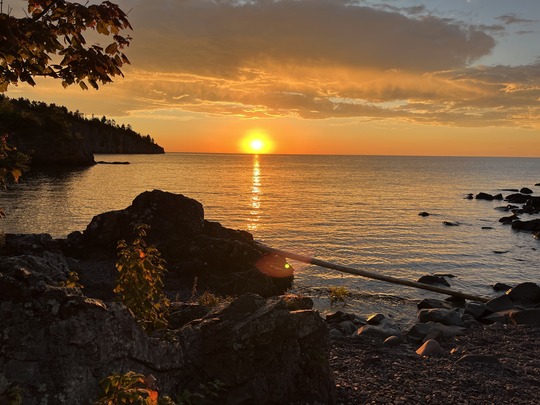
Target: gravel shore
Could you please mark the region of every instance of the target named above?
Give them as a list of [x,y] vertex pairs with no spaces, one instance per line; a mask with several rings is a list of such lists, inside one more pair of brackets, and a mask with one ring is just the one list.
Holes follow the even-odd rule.
[[337,404],[513,404],[540,404],[540,327],[495,324],[490,326],[479,325],[468,328],[466,334],[441,341],[442,353],[425,357],[418,356],[415,352],[419,345],[405,342],[395,347],[384,346],[382,340],[365,337],[341,338],[332,340],[331,365],[335,375],[337,399]]

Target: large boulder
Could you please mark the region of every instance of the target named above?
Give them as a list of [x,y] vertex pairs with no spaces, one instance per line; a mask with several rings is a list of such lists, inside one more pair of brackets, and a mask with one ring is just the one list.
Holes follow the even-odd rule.
[[540,287],[538,284],[531,282],[525,282],[517,285],[506,292],[509,298],[514,302],[525,305],[536,305],[540,304]]
[[290,310],[303,300],[280,297],[265,299],[254,294],[248,294],[208,312],[192,311],[193,316],[203,317],[179,323],[179,329],[167,331],[165,335],[147,335],[137,323],[130,312],[119,302],[106,302],[84,296],[78,288],[61,288],[56,280],[60,275],[52,272],[41,274],[42,262],[26,257],[24,273],[20,273],[21,263],[14,259],[0,269],[0,289],[18,292],[8,296],[3,293],[0,314],[2,329],[0,336],[0,394],[9,389],[19,389],[24,404],[54,403],[75,405],[93,403],[99,396],[99,381],[113,373],[131,371],[154,376],[161,393],[176,397],[186,390],[196,392],[200,385],[219,380],[225,387],[220,393],[220,402],[229,404],[252,403],[266,404],[295,402],[320,403],[334,403],[334,383],[328,360],[328,332],[323,320],[316,311],[309,309]]
[[522,231],[535,232],[540,231],[540,219],[535,219],[533,220],[525,221],[517,220],[513,221],[511,227],[512,225],[512,229]]
[[[204,207],[197,201],[182,195],[155,190],[145,192],[136,197],[131,205],[123,210],[113,211],[95,216],[82,234],[74,233],[68,237],[66,253],[80,260],[95,261],[97,257],[115,259],[118,240],[130,241],[134,236],[134,226],[143,223],[149,225],[146,241],[156,246],[167,263],[168,279],[176,281],[176,288],[190,289],[196,280],[197,286],[204,289],[208,288],[219,293],[236,295],[248,292],[253,292],[266,297],[284,293],[292,284],[292,268],[280,257],[263,253],[257,246],[248,232],[229,229],[217,223],[204,220]],[[113,260],[109,272],[115,273]],[[166,286],[172,288],[172,284]]]
[[449,309],[441,308],[435,308],[431,309],[423,309],[419,310],[418,315],[418,320],[422,323],[432,322],[441,323],[445,325],[454,326],[462,326],[463,322],[460,315],[457,311]]
[[519,193],[516,193],[506,196],[505,200],[509,202],[509,203],[518,204],[523,204],[527,202],[530,197],[530,196],[523,194]]

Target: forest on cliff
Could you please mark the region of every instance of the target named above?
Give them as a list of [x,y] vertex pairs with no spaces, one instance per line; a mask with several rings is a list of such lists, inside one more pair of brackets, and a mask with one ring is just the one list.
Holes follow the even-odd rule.
[[0,135],[7,135],[9,143],[17,147],[19,151],[30,154],[32,158],[32,164],[90,165],[94,163],[93,153],[115,153],[120,154],[147,153],[151,154],[164,153],[164,149],[156,143],[150,135],[142,135],[133,130],[130,125],[118,125],[114,120],[108,119],[104,116],[99,118],[93,116],[88,117],[78,111],[70,111],[65,107],[21,98],[17,99],[9,98],[0,94]]

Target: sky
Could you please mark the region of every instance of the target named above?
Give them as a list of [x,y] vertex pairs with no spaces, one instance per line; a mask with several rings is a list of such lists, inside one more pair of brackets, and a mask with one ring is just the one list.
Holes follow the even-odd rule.
[[[130,124],[136,131],[150,135],[169,152],[196,152],[229,153],[246,152],[244,138],[251,136],[266,137],[266,152],[274,153],[386,155],[521,156],[540,157],[540,0],[406,0],[386,1],[352,0],[121,0],[116,3],[129,12],[133,41],[126,53],[132,64],[124,69],[125,76],[96,90],[83,91],[77,85],[64,90],[60,82],[52,79],[39,80],[35,87],[24,85],[10,87],[5,95],[54,103],[98,117],[105,115],[119,123]],[[108,38],[102,36],[100,43],[106,47]]]

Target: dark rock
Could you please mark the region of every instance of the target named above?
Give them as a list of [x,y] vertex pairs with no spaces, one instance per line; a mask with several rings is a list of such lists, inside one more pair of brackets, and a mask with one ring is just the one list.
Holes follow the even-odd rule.
[[437,277],[452,278],[454,278],[457,277],[453,274],[449,273],[434,273],[433,275]]
[[170,310],[170,314],[168,320],[170,329],[178,329],[190,322],[196,319],[199,319],[206,315],[209,311],[209,309],[203,306],[198,304],[186,303],[175,302],[171,304]]
[[516,325],[540,325],[540,308],[534,308],[532,309],[526,309],[518,311],[512,311],[509,315],[511,322]]
[[534,209],[539,209],[540,207],[540,197],[538,196],[531,196],[526,203],[525,206],[530,207]]
[[420,355],[421,356],[427,356],[441,353],[442,352],[442,348],[438,341],[433,339],[428,339],[422,346],[416,350],[416,354]]
[[408,339],[414,342],[421,342],[431,338],[445,339],[451,337],[458,335],[463,335],[465,332],[465,328],[458,326],[451,326],[438,323],[430,321],[426,323],[418,323],[412,326],[406,335]]
[[375,325],[365,325],[360,328],[357,332],[357,336],[365,336],[385,339],[391,336],[400,336],[402,335],[401,331],[399,327],[395,322],[387,318],[383,318],[379,324]]
[[473,316],[475,319],[479,319],[484,313],[486,309],[486,305],[484,303],[476,302],[469,302],[465,307],[465,311],[464,309],[465,314],[469,314]]
[[200,287],[224,294],[240,294],[251,291],[266,297],[283,293],[291,286],[293,270],[283,257],[263,253],[253,241],[251,234],[226,228],[217,223],[204,220],[204,210],[200,203],[182,195],[155,190],[144,192],[135,198],[132,205],[123,210],[107,212],[94,217],[86,229],[80,237],[71,237],[68,241],[69,254],[81,260],[93,260],[97,257],[115,258],[118,240],[130,240],[134,237],[133,225],[143,223],[148,224],[150,228],[147,234],[147,242],[156,246],[167,263],[170,280],[175,274],[177,283],[189,289],[196,276]]
[[344,336],[350,336],[356,332],[358,328],[357,328],[353,322],[349,321],[345,321],[338,324],[336,329],[340,331]]
[[475,199],[483,200],[487,200],[490,201],[494,199],[494,196],[490,194],[482,192],[481,192],[475,196]]
[[466,301],[464,298],[460,297],[452,296],[448,296],[450,297],[445,298],[445,302],[450,303],[452,306],[457,307],[464,307],[466,303]]
[[519,219],[519,217],[515,214],[513,214],[513,215],[505,217],[500,218],[499,221],[500,222],[504,224],[511,224],[512,222],[513,221]]
[[515,192],[519,192],[519,189],[511,188],[504,188],[506,189],[501,189],[502,191]]
[[339,330],[335,329],[330,329],[329,334],[330,339],[339,339],[343,338],[343,335]]
[[448,308],[448,305],[444,302],[440,300],[436,299],[431,299],[427,298],[429,299],[424,299],[416,305],[419,310],[422,309],[443,308]]
[[512,222],[512,229],[522,231],[535,232],[540,231],[540,219],[535,219],[533,220],[525,221],[517,220]]
[[386,317],[382,314],[378,313],[370,316],[367,318],[366,323],[369,325],[379,325]]
[[489,226],[488,226],[484,226],[480,228],[484,230],[490,230],[494,228]]
[[515,308],[514,304],[508,295],[505,294],[490,300],[486,304],[486,310],[492,313],[498,312],[500,311],[511,310]]
[[424,217],[426,217],[430,215],[428,212],[421,212],[417,215]]
[[464,199],[467,199],[472,200],[474,197],[473,193],[469,193],[469,195],[468,193]]
[[398,336],[394,335],[385,339],[383,343],[384,346],[393,347],[399,346],[402,342],[403,340],[402,336]]
[[520,189],[520,193],[525,194],[533,194],[533,192],[530,188],[524,187]]
[[502,206],[494,208],[495,210],[507,212],[511,210],[513,210],[519,208],[518,206],[509,204],[505,206]]
[[519,193],[514,193],[516,194],[511,194],[506,197],[506,200],[511,203],[516,204],[523,204],[527,202],[527,201],[530,197],[527,195],[526,195]]
[[493,196],[494,201],[495,200],[499,200],[500,201],[504,199],[502,194],[500,193],[499,193]]
[[506,284],[497,282],[497,283],[492,286],[493,290],[497,291],[501,291],[505,292],[512,288],[511,286]]
[[459,226],[459,223],[457,222],[447,221],[443,221],[443,224],[447,226]]
[[[2,293],[0,316],[2,323],[2,355],[0,359],[0,393],[12,383],[21,388],[22,403],[36,404],[41,403],[84,404],[93,402],[98,398],[99,381],[112,373],[130,370],[146,375],[153,374],[162,392],[174,398],[186,389],[195,391],[200,384],[218,380],[228,387],[220,395],[220,403],[285,403],[306,401],[310,403],[334,403],[334,382],[328,359],[328,330],[319,314],[312,310],[289,311],[282,297],[264,299],[253,294],[248,294],[221,306],[173,331],[167,339],[150,336],[143,331],[128,310],[119,302],[106,302],[85,297],[80,290],[50,286],[55,276],[41,273],[33,267],[26,267],[31,274],[22,280],[12,277],[18,267],[14,260],[10,265],[4,264],[0,272],[0,282],[9,281],[13,290],[21,290],[25,300],[20,301]],[[199,313],[191,308],[189,317],[198,317]],[[36,263],[40,260],[26,258],[27,263]]]
[[480,322],[484,324],[492,324],[497,323],[502,324],[506,324],[510,323],[510,321],[509,317],[510,313],[514,311],[514,309],[509,309],[507,310],[503,310],[488,314],[479,319],[479,323]]
[[450,287],[450,285],[447,280],[443,277],[440,277],[432,275],[424,275],[418,279],[419,284],[420,283],[432,285],[441,285],[445,286]]
[[536,304],[540,303],[540,287],[536,283],[530,282],[525,282],[519,284],[507,291],[508,297],[514,302],[522,304]]
[[418,319],[421,323],[434,322],[439,323],[450,326],[462,326],[463,324],[460,314],[455,310],[440,308],[435,308],[433,309],[421,309],[418,313]]

